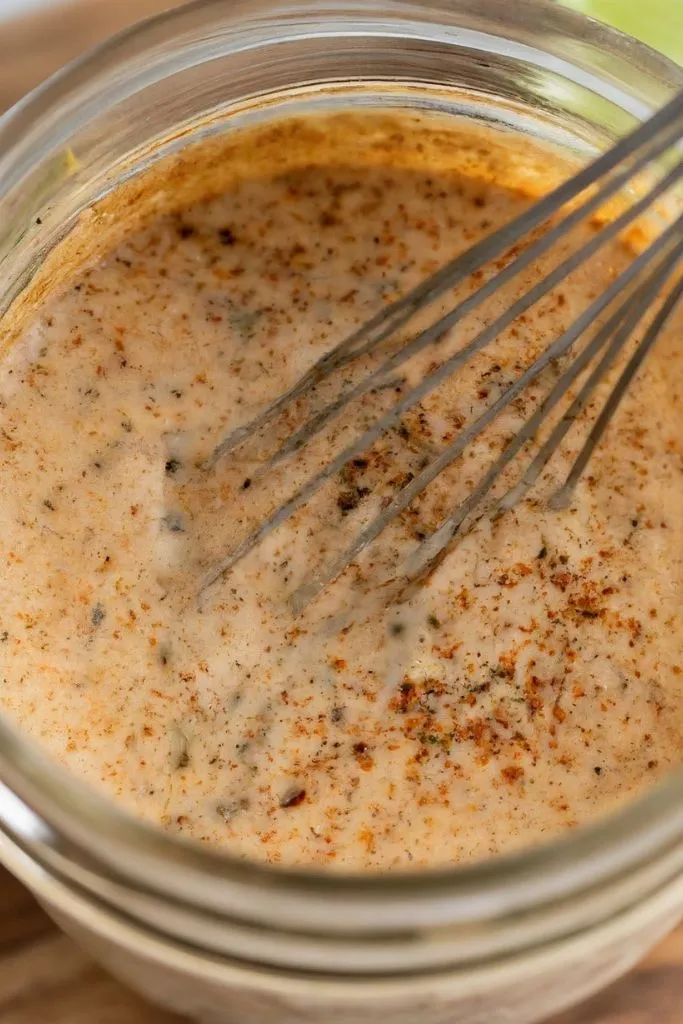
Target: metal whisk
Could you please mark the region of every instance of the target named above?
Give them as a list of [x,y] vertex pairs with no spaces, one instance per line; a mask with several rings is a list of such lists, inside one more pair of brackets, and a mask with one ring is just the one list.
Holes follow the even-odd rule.
[[[680,143],[683,136],[683,95],[679,95],[654,117],[512,221],[480,241],[399,300],[391,304],[320,359],[295,384],[249,422],[235,430],[218,445],[203,467],[207,472],[304,398],[310,398],[323,380],[366,355],[381,352],[381,346],[439,297],[521,242],[527,243],[515,258],[453,308],[413,336],[359,382],[342,386],[340,393],[299,427],[261,468],[261,474],[298,451],[354,401],[389,382],[404,363],[436,342],[557,243],[570,229],[594,214],[656,160],[668,167],[643,194],[482,329],[468,343],[428,373],[356,439],[314,475],[206,574],[200,586],[204,592],[269,534],[308,502],[322,485],[370,447],[408,411],[498,337],[503,330],[644,213],[683,177]],[[494,402],[397,492],[386,507],[358,533],[342,554],[296,592],[293,605],[299,611],[330,583],[508,407],[554,361],[566,354],[573,356],[549,392],[472,491],[422,543],[410,564],[396,569],[407,583],[420,579],[440,561],[465,522],[476,520],[497,480],[543,424],[583,371],[596,364],[517,483],[486,512],[497,515],[515,505],[531,488],[594,393],[645,318],[650,321],[600,411],[563,485],[550,500],[551,507],[564,507],[637,372],[683,296],[683,214],[661,232],[581,314]],[[553,226],[535,238],[528,236],[551,221]],[[596,322],[604,312],[609,316],[597,329]],[[574,352],[583,338],[586,346]]]

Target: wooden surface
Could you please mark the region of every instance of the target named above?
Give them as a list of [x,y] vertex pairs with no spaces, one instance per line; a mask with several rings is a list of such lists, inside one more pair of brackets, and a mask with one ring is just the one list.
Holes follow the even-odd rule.
[[[175,1024],[180,1020],[145,1005],[92,964],[88,957],[57,931],[28,893],[0,868],[0,1024]],[[10,105],[31,87],[87,47],[135,20],[174,5],[172,0],[83,0],[59,11],[36,15],[10,25],[0,25],[0,111]],[[649,958],[626,978],[585,1005],[554,1020],[551,1024],[683,1024],[683,927],[663,942]]]

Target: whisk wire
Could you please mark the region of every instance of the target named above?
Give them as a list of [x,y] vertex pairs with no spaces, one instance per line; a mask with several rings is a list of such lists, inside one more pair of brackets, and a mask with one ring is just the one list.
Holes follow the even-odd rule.
[[[291,403],[313,391],[336,370],[371,353],[426,306],[518,243],[531,231],[552,221],[552,225],[458,304],[415,335],[354,384],[343,384],[338,395],[311,415],[256,472],[257,477],[305,445],[357,398],[403,380],[394,375],[410,358],[440,340],[448,331],[556,244],[572,228],[598,210],[652,160],[677,147],[683,133],[683,98],[681,94],[650,120],[521,215],[463,253],[401,299],[387,307],[325,355],[291,387],[254,418],[230,433],[214,450],[202,467],[210,471],[223,456],[251,439]],[[683,257],[683,215],[666,229],[538,356],[506,390],[394,496],[386,507],[358,533],[342,554],[296,590],[291,602],[298,612],[353,562],[359,554],[439,476],[551,363],[567,355],[605,313],[610,315],[562,372],[552,388],[469,495],[420,546],[402,577],[409,583],[436,565],[465,521],[479,512],[504,470],[536,434],[551,412],[593,360],[600,359],[518,482],[493,504],[492,515],[508,510],[528,492],[619,356]],[[203,576],[199,589],[202,594],[260,542],[310,500],[318,490],[353,459],[368,449],[410,410],[454,374],[457,369],[488,346],[519,317],[652,207],[653,203],[683,178],[683,160],[677,161],[653,186],[532,286],[470,340],[430,372],[312,476]],[[565,481],[552,499],[554,508],[566,502],[637,372],[682,297],[683,283],[679,280],[652,320],[605,403]],[[624,295],[623,301],[609,314],[610,307]],[[580,195],[583,201],[564,210]]]
[[[621,320],[605,353],[595,369],[591,374],[528,468],[519,484],[510,490],[500,503],[501,511],[510,508],[520,500],[536,482],[540,474],[557,450],[561,442],[577,419],[621,352],[683,255],[683,243],[679,243],[674,250],[620,309],[617,315]],[[599,350],[611,333],[611,329],[601,339],[602,343],[595,351]],[[645,345],[649,332],[639,348]],[[584,367],[576,366],[578,373]],[[653,337],[658,336],[658,327]],[[577,364],[584,361],[579,357]]]
[[[637,172],[668,149],[680,136],[683,123],[683,97],[678,96],[649,120],[567,181],[563,183],[519,216],[461,254],[403,297],[382,310],[322,357],[293,385],[255,417],[229,434],[214,450],[204,464],[204,469],[210,469],[245,440],[271,421],[287,406],[302,396],[347,362],[372,350],[406,324],[414,314],[513,246],[520,238],[542,224],[604,176],[624,164],[604,186],[584,204],[583,211],[573,210],[557,229],[557,237],[620,190]],[[483,290],[479,301],[483,301],[490,292]],[[537,258],[543,248],[528,259]]]
[[570,498],[571,493],[614,415],[635,376],[666,323],[671,317],[683,296],[683,278],[677,282],[648,330],[642,342],[634,353],[602,410],[568,476],[564,485],[550,501],[551,508],[562,508]]
[[[438,563],[462,525],[472,512],[479,510],[476,521],[487,512],[493,518],[518,504],[535,483],[598,386],[604,378],[659,292],[683,254],[683,243],[679,243],[642,285],[638,287],[599,330],[591,341],[562,374],[548,395],[511,441],[477,486],[457,508],[424,542],[406,567],[406,577],[409,581],[429,574]],[[547,417],[585,369],[606,345],[611,336],[611,341],[604,355],[517,484],[513,486],[488,510],[482,509],[482,504],[507,467],[536,433]],[[652,335],[646,335],[638,350],[650,347],[664,324],[655,324]],[[569,486],[569,477],[561,489]]]
[[[600,329],[591,341],[560,376],[551,391],[510,442],[507,447],[467,498],[425,541],[421,562],[429,561],[453,538],[468,515],[480,505],[507,467],[536,433],[548,416],[566,394],[582,372],[612,338],[607,352],[518,483],[508,490],[491,510],[491,515],[510,509],[524,497],[556,450],[559,442],[566,433],[646,311],[645,304],[653,298],[661,287],[663,274],[659,267],[645,283],[635,290]],[[677,254],[668,258],[666,270],[672,267]],[[433,547],[435,539],[439,541],[438,549]]]

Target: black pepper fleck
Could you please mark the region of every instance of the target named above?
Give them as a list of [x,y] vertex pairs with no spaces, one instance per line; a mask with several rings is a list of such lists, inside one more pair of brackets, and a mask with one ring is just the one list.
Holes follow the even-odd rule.
[[242,796],[242,798],[224,803],[217,804],[216,809],[217,813],[228,823],[239,813],[248,809],[250,805],[248,798]]

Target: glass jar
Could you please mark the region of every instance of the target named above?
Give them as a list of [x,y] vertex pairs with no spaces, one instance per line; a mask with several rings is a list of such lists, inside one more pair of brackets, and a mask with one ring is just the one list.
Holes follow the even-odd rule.
[[[0,720],[0,859],[32,890],[56,920],[112,971],[151,999],[208,1024],[369,1024],[379,1017],[393,1024],[529,1024],[583,998],[624,972],[683,915],[683,802],[676,778],[618,816],[542,848],[449,871],[376,877],[342,877],[252,865],[175,840],[131,819],[58,769]],[[0,121],[0,312],[20,297],[50,252],[96,199],[190,139],[283,114],[361,104],[438,110],[499,122],[573,150],[585,160],[683,88],[682,72],[653,51],[593,21],[542,0],[295,0],[201,1],[132,29],[57,76]]]

